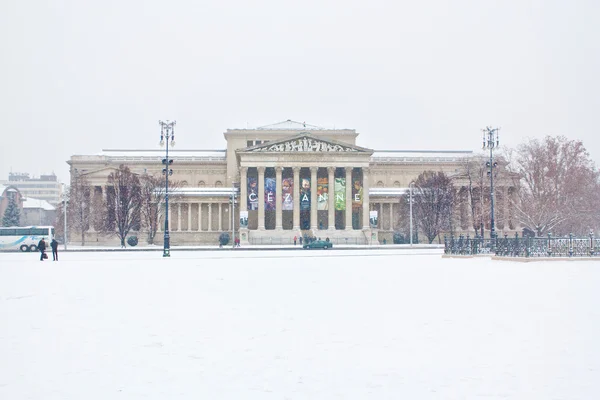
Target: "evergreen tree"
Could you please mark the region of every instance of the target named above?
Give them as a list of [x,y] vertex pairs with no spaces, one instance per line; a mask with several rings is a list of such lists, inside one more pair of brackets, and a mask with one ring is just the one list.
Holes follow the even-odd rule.
[[19,208],[15,202],[14,198],[10,198],[8,206],[4,214],[2,222],[3,226],[7,227],[14,226],[20,226],[20,217],[21,217]]

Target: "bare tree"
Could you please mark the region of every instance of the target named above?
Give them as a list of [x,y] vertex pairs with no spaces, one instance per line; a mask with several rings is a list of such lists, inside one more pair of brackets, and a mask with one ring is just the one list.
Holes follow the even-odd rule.
[[137,230],[140,226],[140,211],[141,207],[140,182],[138,176],[130,171],[128,167],[124,165],[120,165],[118,170],[114,171],[108,176],[106,188],[106,196],[107,216],[106,223],[104,227],[104,232],[116,234],[119,237],[122,247],[125,247],[125,239],[131,230]]
[[413,213],[416,218],[418,228],[423,232],[431,244],[436,237],[440,240],[439,235],[442,231],[452,228],[452,218],[454,206],[454,187],[450,178],[442,172],[425,171],[416,178],[413,193]]
[[[582,142],[568,139],[562,136],[554,137],[548,136],[542,140],[532,139],[518,146],[512,167],[519,175],[520,190],[518,192],[519,202],[515,206],[516,217],[522,226],[531,230],[540,236],[550,232],[561,235],[571,233],[583,234],[598,226],[597,214],[593,212],[595,201],[597,201],[599,186],[599,175]],[[589,220],[596,215],[596,219]]]
[[[141,213],[142,223],[143,227],[147,230],[148,238],[148,244],[153,244],[159,225],[161,219],[164,215],[164,204],[166,192],[164,178],[160,176],[144,174],[140,176]],[[180,181],[169,179],[169,195],[170,199],[175,200],[179,198],[178,193],[178,189],[182,186]]]
[[90,211],[91,187],[86,175],[75,174],[70,186],[68,194],[68,205],[67,209],[68,215],[67,223],[70,231],[79,233],[81,238],[81,246],[85,246],[85,233],[90,229],[91,215]]

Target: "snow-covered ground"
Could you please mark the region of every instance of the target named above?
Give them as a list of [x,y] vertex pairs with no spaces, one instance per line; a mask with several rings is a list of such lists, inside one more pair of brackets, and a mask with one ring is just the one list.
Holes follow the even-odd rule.
[[402,250],[358,251],[173,251],[171,259],[163,259],[160,252],[84,253],[74,252],[60,253],[60,262],[39,261],[36,253],[0,253],[0,399],[88,399],[444,399],[600,399],[600,265],[599,261],[522,263],[473,259],[442,259],[437,250]]

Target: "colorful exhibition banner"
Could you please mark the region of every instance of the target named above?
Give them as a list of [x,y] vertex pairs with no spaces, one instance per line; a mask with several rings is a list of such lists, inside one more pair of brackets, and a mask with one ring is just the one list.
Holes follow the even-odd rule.
[[265,204],[265,211],[275,211],[276,207],[276,202],[275,204],[276,196],[276,178],[265,177],[265,188],[264,192]]
[[293,178],[282,178],[282,210],[286,211],[293,210]]
[[311,208],[311,203],[310,199],[311,195],[311,185],[310,178],[301,178],[300,199],[300,211],[309,211]]
[[378,224],[378,211],[370,211],[369,214],[369,219],[370,227],[372,228],[376,228]]
[[356,209],[361,207],[363,202],[363,188],[361,183],[360,180],[354,180],[353,186],[352,189],[352,209]]
[[335,178],[335,210],[342,211],[346,209],[346,205],[345,196],[346,195],[345,188],[345,178]]
[[247,207],[249,211],[258,210],[258,194],[257,177],[247,177]]
[[317,183],[317,210],[328,210],[328,197],[329,193],[328,188],[328,180],[327,176],[322,178],[318,178]]
[[240,211],[240,228],[247,228],[248,226],[248,212],[246,211]]

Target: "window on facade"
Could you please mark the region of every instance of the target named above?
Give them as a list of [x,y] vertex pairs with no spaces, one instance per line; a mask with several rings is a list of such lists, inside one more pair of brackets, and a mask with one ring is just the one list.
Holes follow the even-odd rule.
[[181,182],[181,187],[188,187],[188,182],[184,180],[184,181]]
[[395,181],[393,185],[397,188],[400,187],[400,183],[399,181]]
[[384,187],[384,183],[382,181],[378,181],[376,185],[378,187]]
[[216,181],[215,183],[215,187],[222,187],[223,185],[221,181]]
[[206,186],[205,182],[201,180],[201,181],[198,182],[198,187],[203,188]]

